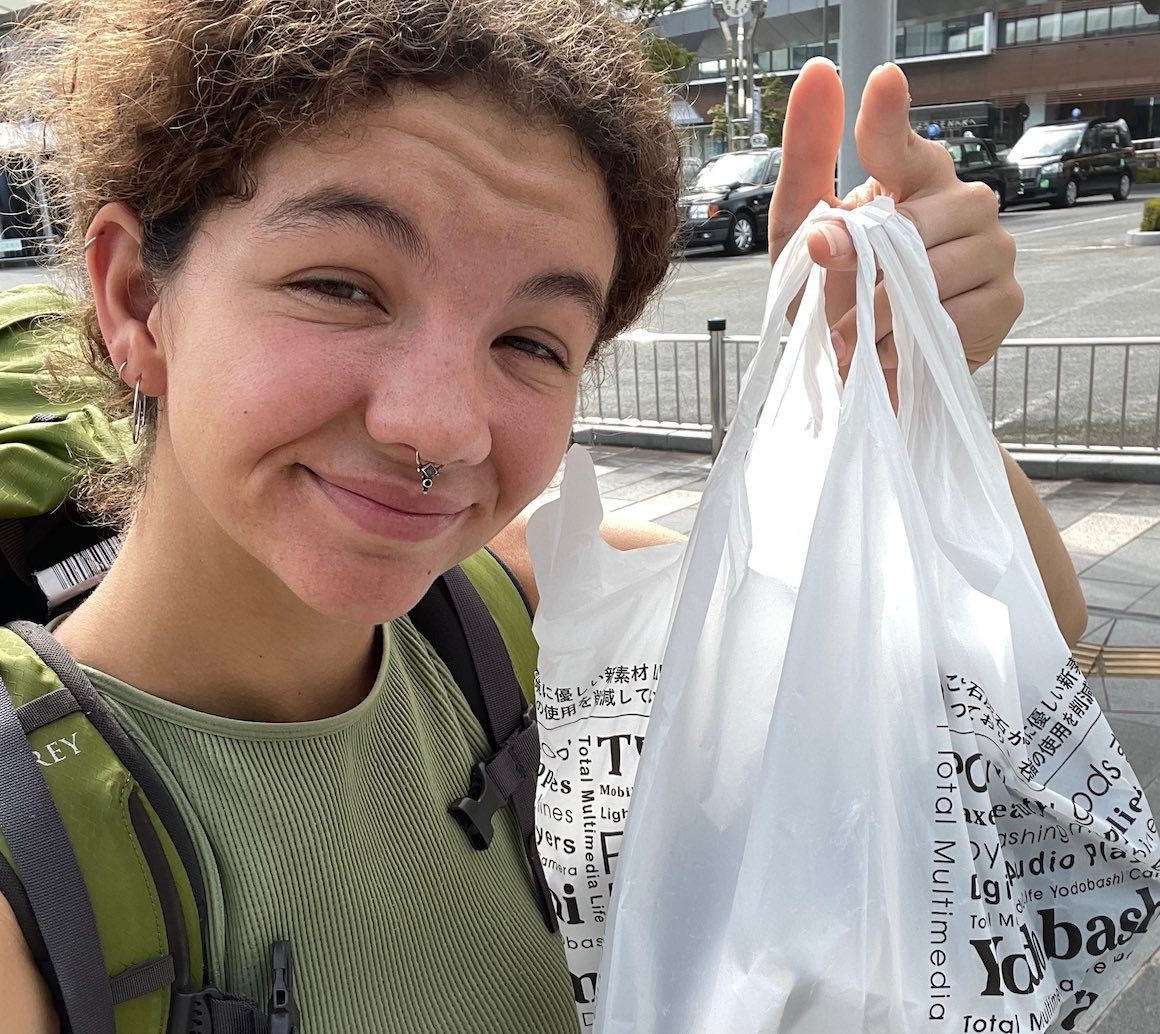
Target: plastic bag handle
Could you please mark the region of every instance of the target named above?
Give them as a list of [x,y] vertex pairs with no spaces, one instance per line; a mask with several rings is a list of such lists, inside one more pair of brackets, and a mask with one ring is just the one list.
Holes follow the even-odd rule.
[[[712,489],[735,465],[744,464],[761,413],[769,401],[776,374],[781,371],[781,387],[784,392],[804,344],[805,336],[792,334],[784,354],[779,357],[780,338],[788,310],[814,267],[806,243],[813,222],[806,220],[793,235],[773,266],[758,349],[743,383],[735,412],[722,448],[710,472],[696,524],[686,546],[686,561],[680,577],[676,606],[672,618],[664,662],[667,670],[685,671],[691,668],[710,602],[708,594],[681,592],[684,583],[713,584],[724,548],[730,511],[735,509],[736,499],[725,491]],[[819,218],[831,208],[821,202],[811,215]],[[819,299],[825,282],[820,270],[816,287]]]

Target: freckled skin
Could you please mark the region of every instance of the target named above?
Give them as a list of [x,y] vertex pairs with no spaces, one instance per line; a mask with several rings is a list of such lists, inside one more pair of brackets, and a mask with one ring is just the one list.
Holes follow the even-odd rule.
[[[166,353],[164,420],[152,474],[153,505],[166,514],[181,513],[184,533],[203,544],[196,552],[226,558],[261,583],[264,568],[309,607],[346,620],[379,622],[408,610],[436,576],[495,536],[550,481],[568,441],[579,378],[596,330],[584,308],[569,299],[508,301],[515,286],[541,271],[581,270],[606,288],[615,262],[615,231],[601,178],[566,132],[515,129],[505,110],[454,94],[414,91],[359,116],[357,131],[279,145],[259,164],[259,192],[247,205],[221,208],[208,219],[178,280],[150,318]],[[371,537],[334,512],[302,470],[416,484],[414,450],[444,466],[431,492],[467,508],[455,527],[428,543],[397,543]],[[411,218],[430,244],[432,263],[417,262],[368,232],[346,227],[271,235],[263,231],[263,216],[286,195],[335,184],[382,198]],[[286,283],[309,276],[344,279],[376,301],[356,306],[289,290]],[[499,341],[517,332],[557,348],[568,363],[566,370]]]

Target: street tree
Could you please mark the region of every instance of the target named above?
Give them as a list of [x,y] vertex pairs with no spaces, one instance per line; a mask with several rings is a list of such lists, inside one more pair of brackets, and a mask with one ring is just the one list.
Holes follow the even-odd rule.
[[627,20],[631,21],[643,29],[651,26],[656,19],[665,14],[682,10],[686,0],[610,0],[613,8],[618,9]]
[[[762,131],[768,136],[770,145],[774,147],[781,146],[788,92],[780,77],[774,75],[761,86],[762,110]],[[710,136],[714,139],[723,141],[728,139],[728,130],[725,104],[719,104],[709,108],[708,115],[711,121]]]

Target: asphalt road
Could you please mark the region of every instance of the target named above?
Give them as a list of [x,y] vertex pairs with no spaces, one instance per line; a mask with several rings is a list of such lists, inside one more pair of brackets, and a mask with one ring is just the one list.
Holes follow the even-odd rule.
[[[1125,245],[1126,231],[1139,227],[1145,197],[1160,197],[1160,186],[1138,187],[1126,202],[1113,202],[1108,195],[1081,199],[1073,210],[1057,210],[1042,206],[1014,209],[1000,215],[1001,224],[1016,240],[1018,248],[1017,274],[1026,296],[1024,311],[1012,332],[1015,337],[1064,337],[1160,335],[1160,254],[1149,248],[1131,248]],[[703,333],[708,317],[725,316],[731,333],[755,334],[759,331],[769,277],[768,258],[762,254],[731,258],[718,251],[690,252],[675,265],[671,281],[640,324],[658,332]]]

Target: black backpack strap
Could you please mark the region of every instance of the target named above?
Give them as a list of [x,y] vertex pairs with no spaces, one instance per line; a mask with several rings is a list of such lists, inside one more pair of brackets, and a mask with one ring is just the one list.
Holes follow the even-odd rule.
[[450,804],[450,810],[478,851],[491,845],[493,816],[508,803],[512,806],[528,863],[536,900],[547,928],[554,933],[558,928],[556,913],[542,868],[535,837],[535,795],[539,756],[539,745],[534,708],[525,705],[524,697],[503,638],[483,599],[463,571],[456,567],[442,576],[467,644],[479,685],[491,740],[497,749],[490,758],[475,765],[468,795]]
[[[290,1034],[298,1028],[291,998],[286,1009],[266,1011],[255,1002],[203,986],[205,972],[191,973],[186,933],[172,873],[139,799],[135,795],[129,802],[131,819],[160,897],[172,954],[146,962],[109,980],[99,942],[75,940],[74,920],[40,913],[26,877],[42,883],[52,867],[39,858],[26,866],[16,857],[19,883],[27,899],[32,899],[32,915],[22,920],[23,904],[14,886],[8,895],[23,929],[28,921],[44,940],[25,935],[35,955],[44,944],[42,971],[52,973],[50,984],[68,1034],[113,1033],[114,1027],[92,1027],[90,1006],[70,1000],[63,989],[70,954],[83,953],[98,966],[104,991],[114,1005],[167,985],[172,987],[168,1034]],[[130,773],[161,820],[182,861],[194,895],[201,931],[205,931],[206,904],[201,870],[189,833],[169,792],[141,752],[97,694],[88,678],[55,638],[44,628],[29,622],[11,622],[7,627],[18,634],[54,672],[64,688],[13,711],[20,733],[74,710],[81,710]],[[0,783],[0,813],[5,786],[19,786],[28,780],[0,753],[0,771],[16,775]],[[63,953],[54,944],[49,932],[64,933],[71,947]],[[58,894],[56,876],[47,877]],[[0,712],[0,739],[3,743],[3,716]],[[3,692],[0,707],[11,702]],[[84,907],[91,913],[86,888]],[[26,734],[23,749],[30,753]],[[284,984],[289,996],[289,973]]]
[[4,683],[0,678],[0,773],[0,829],[13,857],[20,880],[53,967],[57,984],[74,1034],[116,1034],[114,1004],[95,917],[80,868],[52,796]]
[[[101,699],[89,679],[60,643],[43,627],[32,622],[16,621],[6,626],[24,640],[53,671],[86,716],[132,776],[159,817],[171,839],[189,879],[196,906],[204,944],[209,940],[204,935],[207,928],[207,908],[202,871],[192,840],[173,797],[142,752]],[[204,981],[205,973],[190,973],[189,979],[196,982]]]

